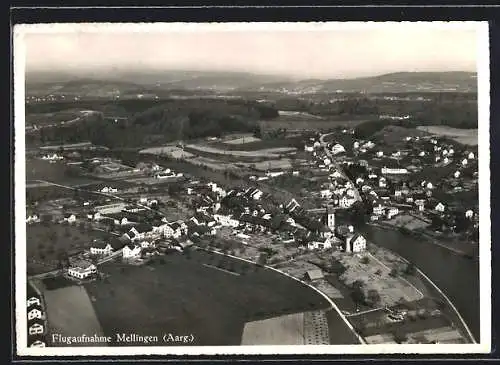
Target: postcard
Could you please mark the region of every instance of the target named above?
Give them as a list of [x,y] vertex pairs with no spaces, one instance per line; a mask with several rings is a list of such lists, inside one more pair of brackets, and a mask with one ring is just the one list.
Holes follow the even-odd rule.
[[491,342],[491,277],[489,137],[489,43],[487,22],[326,22],[322,23],[144,23],[19,24],[14,27],[15,155],[15,318],[17,355],[31,356],[83,356],[261,354],[445,354],[490,352]]

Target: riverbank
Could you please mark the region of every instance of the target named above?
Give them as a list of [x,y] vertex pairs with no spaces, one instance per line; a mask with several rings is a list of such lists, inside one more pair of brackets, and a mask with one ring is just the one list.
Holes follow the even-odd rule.
[[435,237],[422,231],[410,230],[401,231],[400,228],[389,223],[383,222],[376,223],[368,223],[368,225],[392,230],[402,234],[412,236],[418,238],[425,238],[428,242],[445,249],[456,254],[469,258],[478,259],[477,252],[472,245],[461,242],[438,241]]
[[397,230],[379,225],[366,225],[360,228],[360,232],[366,237],[367,241],[372,242],[379,246],[390,250],[414,265],[418,269],[419,275],[429,283],[429,288],[434,290],[436,298],[449,298],[445,302],[458,314],[456,318],[463,317],[464,329],[469,328],[475,339],[480,338],[479,293],[479,262],[460,255],[420,237],[402,233]]

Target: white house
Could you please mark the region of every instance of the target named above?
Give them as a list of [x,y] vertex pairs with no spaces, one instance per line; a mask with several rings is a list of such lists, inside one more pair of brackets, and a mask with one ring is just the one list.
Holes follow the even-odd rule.
[[334,155],[345,152],[345,148],[341,145],[337,143],[331,149],[331,151]]
[[235,228],[239,226],[239,222],[238,220],[233,218],[229,215],[225,215],[215,214],[213,217],[217,223],[221,224],[223,226],[231,227],[235,227]]
[[26,223],[30,224],[32,223],[36,223],[40,222],[40,219],[38,215],[36,214],[30,214],[32,215],[28,215],[28,217],[26,219]]
[[317,241],[308,242],[307,248],[310,250],[327,249],[333,248],[332,247],[332,243],[331,239],[326,238],[325,241],[321,242]]
[[353,144],[353,149],[358,149],[360,145],[361,144],[357,141],[356,140]]
[[432,183],[431,182],[427,182],[425,185],[426,188],[429,189],[433,189],[434,187]]
[[383,177],[382,176],[379,180],[379,187],[385,187],[387,186],[387,182],[385,178]]
[[123,247],[122,254],[124,259],[136,258],[140,257],[141,252],[141,248],[139,245],[133,244],[128,244]]
[[423,157],[427,154],[426,153],[425,151],[421,151],[419,154],[420,157]]
[[377,151],[376,154],[377,157],[383,157],[384,156],[384,152],[382,151]]
[[364,179],[360,177],[356,178],[356,182],[355,180],[356,185],[360,185],[360,184],[364,183]]
[[387,219],[390,219],[399,213],[399,209],[396,207],[389,207],[386,212]]
[[42,311],[38,308],[34,308],[30,310],[29,309],[27,316],[28,316],[28,320],[41,319],[43,318],[43,315]]
[[328,189],[324,190],[321,190],[320,193],[321,198],[326,199],[324,198],[329,199],[332,197],[332,191],[331,191]]
[[384,211],[385,207],[382,204],[378,203],[378,204],[373,206],[373,214],[378,215],[382,215]]
[[468,209],[465,213],[465,217],[470,219],[471,218],[473,217],[474,213],[473,211],[469,209],[469,211]]
[[455,170],[454,176],[455,178],[459,178],[461,173],[459,173],[461,172],[457,170],[456,172]]
[[390,168],[384,167],[381,169],[381,173],[385,175],[388,174],[394,174],[392,175],[399,174],[407,174],[408,172],[409,171],[405,168]]
[[102,219],[102,216],[100,212],[97,212],[93,213],[89,213],[87,216],[88,219],[91,220],[100,221],[98,220]]
[[348,208],[356,202],[356,199],[349,197],[346,195],[345,195],[340,199],[339,200],[339,206],[342,208]]
[[34,335],[43,334],[44,330],[44,326],[42,324],[38,323],[33,323],[29,328],[29,335]]
[[309,146],[305,145],[304,147],[304,151],[308,152],[312,152],[314,151],[314,147],[313,146]]
[[454,154],[454,149],[452,148],[451,147],[448,151],[448,155],[451,156],[455,155]]
[[346,238],[345,247],[345,251],[348,252],[353,252],[355,253],[364,251],[366,248],[366,240],[362,235],[358,234],[353,234],[355,235],[348,235]]
[[445,165],[449,163],[450,161],[448,157],[445,157],[443,160],[443,164],[445,164]]
[[445,208],[444,203],[443,205],[440,201],[435,207],[434,210],[438,211],[439,212],[444,212]]
[[475,154],[473,152],[469,152],[471,153],[468,153],[467,158],[472,160],[473,159],[475,158]]
[[41,304],[40,298],[33,296],[27,300],[27,306],[30,307],[30,306],[35,305],[40,306]]
[[97,273],[97,269],[95,265],[88,261],[82,260],[81,260],[71,263],[71,265],[68,269],[68,275],[79,279],[83,279],[87,278],[96,273]]
[[112,246],[108,243],[101,241],[94,241],[91,246],[90,249],[90,253],[94,255],[100,255],[107,256],[111,254],[113,250]]
[[75,214],[65,214],[64,218],[63,219],[64,222],[72,223],[76,222],[76,218]]
[[463,165],[461,166],[466,166],[468,164],[468,160],[467,159],[463,159],[461,163]]
[[262,191],[257,189],[256,191],[252,193],[251,197],[255,200],[259,200],[262,197],[263,193]]

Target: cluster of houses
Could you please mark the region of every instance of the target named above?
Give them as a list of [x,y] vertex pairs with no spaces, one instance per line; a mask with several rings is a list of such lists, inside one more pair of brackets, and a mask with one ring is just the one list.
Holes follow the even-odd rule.
[[27,287],[27,304],[26,302],[27,309],[28,331],[28,346],[33,347],[46,347],[45,336],[46,332],[45,323],[45,313],[42,306],[42,302],[40,297],[38,293],[29,285]]

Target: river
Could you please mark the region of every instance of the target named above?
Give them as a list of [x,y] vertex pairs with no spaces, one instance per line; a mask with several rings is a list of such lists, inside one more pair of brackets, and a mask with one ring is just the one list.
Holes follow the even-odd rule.
[[455,306],[469,327],[478,342],[480,339],[480,321],[479,282],[479,262],[454,253],[442,247],[435,245],[428,241],[403,234],[397,231],[366,225],[360,229],[368,240],[380,246],[391,250],[413,263],[437,285],[447,296]]

